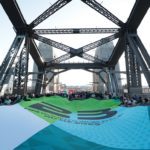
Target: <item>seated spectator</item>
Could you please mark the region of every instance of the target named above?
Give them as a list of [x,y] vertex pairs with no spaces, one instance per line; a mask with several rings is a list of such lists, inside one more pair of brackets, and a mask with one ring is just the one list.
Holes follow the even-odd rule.
[[11,100],[8,95],[7,97],[6,95],[6,98],[4,100],[4,104],[9,105],[10,105],[12,101]]
[[137,102],[135,99],[132,99],[132,106],[134,106],[138,103]]
[[144,98],[141,99],[142,104],[146,104],[144,103],[146,102]]
[[132,106],[132,102],[129,98],[127,104],[128,106]]
[[128,103],[128,101],[126,97],[125,97],[123,97],[123,103],[126,107]]
[[144,98],[146,104],[147,102],[148,104],[148,98]]
[[138,105],[139,104],[142,103],[142,97],[140,95],[138,99],[137,100]]
[[0,99],[0,105],[3,103],[2,100],[1,96]]

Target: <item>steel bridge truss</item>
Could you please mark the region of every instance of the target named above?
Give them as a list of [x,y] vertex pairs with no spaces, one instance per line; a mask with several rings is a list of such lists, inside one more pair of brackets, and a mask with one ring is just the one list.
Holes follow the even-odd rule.
[[[40,92],[44,81],[44,77],[46,70],[50,69],[62,69],[66,70],[73,69],[101,69],[108,68],[108,70],[112,70],[117,63],[123,52],[125,52],[126,67],[127,73],[127,79],[129,90],[133,87],[141,87],[141,76],[140,72],[143,72],[149,86],[150,86],[150,57],[142,42],[137,33],[138,28],[148,10],[150,6],[150,0],[136,0],[132,10],[126,22],[124,23],[113,14],[105,8],[99,3],[95,0],[81,0],[81,1],[118,26],[118,28],[73,28],[51,29],[34,29],[34,28],[73,0],[59,0],[57,1],[34,20],[29,24],[27,24],[18,5],[16,0],[0,0],[0,3],[10,20],[13,25],[14,29],[16,33],[16,36],[5,58],[4,59],[0,68],[0,90],[1,90],[5,82],[10,79],[11,69],[14,63],[24,39],[25,39],[24,47],[20,53],[19,59],[15,66],[15,72],[14,89],[18,90],[20,89],[24,89],[24,92],[19,92],[25,94],[27,87],[28,65],[28,58],[30,54],[38,67],[38,71],[43,73],[38,73],[38,79],[41,83],[37,82],[36,89],[38,94]],[[49,34],[109,34],[113,34],[111,35],[91,43],[77,49],[71,47],[53,40],[47,38],[40,35]],[[44,62],[44,60],[41,55],[35,42],[35,39],[56,48],[66,52],[66,54],[52,60]],[[85,52],[87,52],[116,39],[118,38],[118,41],[111,55],[107,61],[102,60],[96,57],[90,55]],[[76,56],[83,58],[91,62],[92,63],[81,63],[67,64],[61,62]],[[56,74],[54,72],[53,76]]]
[[29,51],[30,47],[29,49],[30,44],[28,38],[26,38],[26,41],[24,46],[20,54],[20,57],[19,57],[17,62],[15,66],[14,80],[13,87],[13,93],[17,93],[21,95],[27,94],[27,92],[26,94],[27,90],[28,74],[28,65],[29,55]]

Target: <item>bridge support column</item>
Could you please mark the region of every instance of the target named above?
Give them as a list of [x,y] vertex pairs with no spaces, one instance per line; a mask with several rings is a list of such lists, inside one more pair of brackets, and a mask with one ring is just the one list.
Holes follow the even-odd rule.
[[140,69],[139,64],[137,57],[135,53],[129,44],[128,43],[125,51],[126,70],[127,74],[127,83],[128,93],[130,96],[137,95],[141,95],[142,93],[141,77]]
[[[44,75],[44,73],[41,73],[37,75],[37,78],[35,88],[35,94],[37,95],[41,94],[42,87]],[[38,68],[39,73],[40,72],[42,72],[44,71]]]
[[[144,75],[149,87],[150,87],[150,57],[146,50],[145,49],[142,43],[136,34],[132,34],[130,35],[129,33],[128,37],[128,41],[129,45],[133,52],[140,67],[140,69],[137,69],[141,71],[142,71]],[[141,82],[138,83],[139,87],[141,87]]]
[[13,92],[15,94],[25,95],[27,94],[27,90],[28,76],[28,62],[29,56],[28,45],[29,44],[25,45],[20,54],[20,56],[17,63],[16,62],[15,71],[14,79]]
[[111,69],[110,72],[111,83],[113,95],[116,96],[121,94],[120,92],[119,94],[118,82],[117,81],[116,74],[114,72],[116,71]]
[[7,83],[7,85],[10,79],[10,77],[13,73],[12,70],[12,66],[19,50],[24,38],[24,36],[18,36],[20,35],[16,36],[6,56],[4,59],[0,68],[0,93],[2,89],[4,84]]
[[107,67],[107,69],[105,69],[106,77],[106,81],[107,93],[113,93],[112,85],[111,80],[110,71]]
[[47,75],[45,71],[43,75],[42,88],[41,86],[42,90],[41,93],[44,94],[46,94],[46,89],[47,85],[46,80],[47,82]]

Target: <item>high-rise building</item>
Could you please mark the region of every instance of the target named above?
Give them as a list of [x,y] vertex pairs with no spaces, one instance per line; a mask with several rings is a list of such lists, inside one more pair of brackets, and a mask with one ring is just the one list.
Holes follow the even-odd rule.
[[[107,61],[109,58],[114,48],[113,42],[109,42],[109,43],[103,45],[97,48],[95,53],[95,57],[96,57],[102,60]],[[103,79],[100,79],[99,75],[95,74],[93,74],[93,89],[95,92],[99,92],[103,93],[106,92],[107,88],[103,81],[101,80]],[[122,88],[121,80],[120,75],[119,73],[115,73],[115,77],[117,82],[118,90],[121,90]],[[102,71],[101,74],[102,78],[107,82],[109,82],[108,80],[110,79],[109,75],[104,71]],[[120,71],[119,63],[117,63],[117,65],[115,67],[115,71],[118,72]],[[100,69],[96,69],[93,71],[99,72],[102,70]],[[113,86],[112,84],[111,86]]]
[[[41,55],[44,60],[45,61],[49,61],[53,59],[53,50],[51,46],[44,43],[39,43],[39,46],[38,47]],[[53,79],[46,88],[46,92],[54,91],[54,81]],[[35,90],[36,80],[38,83],[37,78],[37,74],[33,74],[32,78],[33,82],[32,83],[32,87],[33,91]],[[37,66],[34,62],[33,67],[33,72],[38,72]],[[50,72],[48,73],[47,74],[47,79],[51,78],[52,77],[52,73]]]

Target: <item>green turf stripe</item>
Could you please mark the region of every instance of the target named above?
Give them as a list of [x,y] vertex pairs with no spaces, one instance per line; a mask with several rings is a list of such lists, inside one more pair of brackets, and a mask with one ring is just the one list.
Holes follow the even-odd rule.
[[97,110],[109,108],[113,108],[118,107],[118,106],[120,103],[119,101],[111,100],[97,100],[93,98],[88,99],[84,100],[82,100],[70,101],[65,98],[64,98],[57,96],[52,96],[50,97],[44,97],[36,99],[30,100],[32,101],[25,102],[27,101],[20,102],[21,106],[25,107],[25,108],[33,104],[39,103],[41,102],[46,103],[52,105],[56,106],[54,107],[59,107],[59,108],[61,107],[63,109],[67,109],[67,110],[72,112],[83,111]]
[[[84,100],[69,101],[68,99],[62,97],[56,96],[50,96],[52,97],[47,97],[35,98],[30,101],[24,101],[20,102],[20,105],[25,108],[29,110],[36,115],[41,118],[51,123],[55,122],[55,121],[60,119],[62,117],[69,117],[69,114],[73,112],[77,112],[80,114],[89,113],[90,111],[90,114],[95,114],[101,111],[109,109],[110,110],[117,107],[120,103],[119,101],[111,100],[97,100],[93,98],[88,99]],[[36,107],[33,108],[33,106],[39,106],[38,108]],[[41,108],[42,106],[42,110],[40,110]]]

